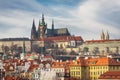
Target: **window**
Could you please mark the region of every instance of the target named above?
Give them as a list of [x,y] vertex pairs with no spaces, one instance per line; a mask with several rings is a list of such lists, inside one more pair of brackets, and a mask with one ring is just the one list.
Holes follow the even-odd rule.
[[64,45],[60,44],[60,48],[63,48],[63,46]]

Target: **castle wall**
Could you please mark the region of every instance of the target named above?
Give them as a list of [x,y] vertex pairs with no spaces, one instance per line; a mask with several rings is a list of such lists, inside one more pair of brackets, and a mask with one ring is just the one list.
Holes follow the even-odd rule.
[[83,45],[79,47],[83,50],[84,50],[84,46],[85,47],[89,48],[89,52],[93,52],[95,49],[97,47],[100,53],[109,53],[107,52],[112,53],[119,53],[120,55],[120,41],[109,41],[105,42],[87,42],[83,43]]

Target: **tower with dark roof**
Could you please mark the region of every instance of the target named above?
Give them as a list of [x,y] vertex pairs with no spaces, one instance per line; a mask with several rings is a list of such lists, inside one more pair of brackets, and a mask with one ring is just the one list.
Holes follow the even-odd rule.
[[33,18],[33,22],[31,32],[31,40],[36,40],[37,38],[36,28],[35,23]]
[[44,38],[46,35],[45,34],[46,28],[47,30],[47,25],[44,20],[44,14],[42,14],[42,20],[41,21],[39,20],[38,33],[38,39]]

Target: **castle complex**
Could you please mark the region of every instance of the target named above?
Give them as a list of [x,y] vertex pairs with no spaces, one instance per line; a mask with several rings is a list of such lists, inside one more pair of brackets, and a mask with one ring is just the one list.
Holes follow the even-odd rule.
[[[22,52],[23,48],[23,42],[25,46],[25,49],[23,49],[27,52],[35,52],[40,53],[44,52],[53,53],[58,52],[62,52],[71,53],[69,52],[81,53],[81,52],[86,54],[90,54],[95,53],[95,54],[100,53],[98,54],[104,53],[102,54],[109,53],[115,53],[120,54],[120,39],[110,39],[110,37],[108,31],[107,31],[105,35],[103,31],[102,31],[100,36],[101,38],[101,40],[88,40],[84,41],[81,36],[72,36],[67,28],[62,28],[56,29],[54,23],[53,19],[52,22],[51,28],[49,28],[47,27],[47,23],[45,21],[43,13],[42,15],[42,19],[40,20],[39,21],[38,29],[36,29],[35,21],[33,19],[33,22],[31,32],[31,39],[25,38],[14,38],[0,39],[0,52],[9,53],[17,51],[19,48],[19,52]],[[14,50],[11,50],[12,49]]]
[[62,28],[56,29],[54,26],[54,21],[52,21],[52,25],[50,30],[47,26],[47,22],[46,24],[43,13],[42,15],[42,19],[40,20],[39,21],[38,29],[36,29],[35,21],[33,19],[33,22],[31,32],[31,39],[25,38],[11,38],[1,39],[0,42],[0,47],[1,45],[0,50],[2,52],[6,52],[5,49],[6,50],[10,50],[8,51],[7,52],[8,54],[9,52],[10,54],[11,50],[10,51],[11,47],[17,45],[15,46],[21,48],[22,51],[23,45],[23,41],[25,44],[26,52],[35,52],[39,53],[47,51],[50,52],[53,50],[55,50],[57,47],[58,51],[60,51],[69,52],[74,50],[78,52],[80,50],[77,48],[75,48],[83,43],[83,40],[81,36],[71,36],[69,30],[66,28]]

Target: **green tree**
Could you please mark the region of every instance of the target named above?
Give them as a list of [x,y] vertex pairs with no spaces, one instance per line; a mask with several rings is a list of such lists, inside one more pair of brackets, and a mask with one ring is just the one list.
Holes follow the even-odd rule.
[[10,48],[7,46],[2,45],[2,51],[7,54],[9,53]]
[[88,47],[84,47],[83,51],[86,53],[90,50],[89,49]]

